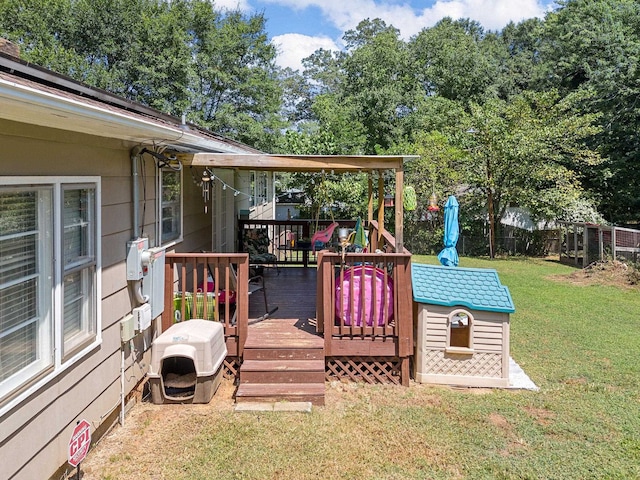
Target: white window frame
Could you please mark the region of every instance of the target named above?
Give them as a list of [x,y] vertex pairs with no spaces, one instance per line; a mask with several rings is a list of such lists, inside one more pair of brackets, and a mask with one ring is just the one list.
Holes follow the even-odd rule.
[[[95,234],[96,228],[97,206],[95,196],[95,189],[93,184],[63,183],[61,190],[61,205],[64,205],[66,191],[94,189],[93,198],[88,198],[88,219],[75,218],[70,226],[66,224],[66,219],[62,216],[61,228],[62,244],[64,245],[65,228],[88,229],[87,242],[83,249],[85,254],[75,258],[68,265],[64,260],[65,252],[62,252],[63,259],[61,284],[63,288],[63,312],[67,300],[64,290],[66,279],[80,275],[80,294],[74,298],[73,303],[78,304],[81,311],[80,322],[80,328],[62,341],[63,361],[91,342],[96,333],[94,319],[96,308],[95,287],[96,247],[98,240]],[[63,320],[63,335],[66,327]],[[67,318],[64,312],[62,318]]]
[[[50,191],[50,198],[39,199],[38,212],[49,214],[46,229],[39,223],[38,230],[43,238],[39,238],[39,246],[36,256],[45,258],[39,264],[45,287],[38,289],[40,315],[46,317],[39,321],[42,328],[39,336],[42,346],[43,359],[32,363],[0,383],[0,416],[11,409],[63,372],[79,363],[91,352],[102,344],[101,292],[101,178],[96,176],[82,177],[61,176],[57,177],[0,177],[0,185],[18,190]],[[93,203],[89,219],[91,231],[88,250],[91,254],[68,267],[67,271],[83,272],[85,278],[90,277],[91,292],[83,307],[90,316],[90,326],[93,330],[65,354],[63,329],[64,307],[64,280],[65,276],[64,253],[64,189],[93,189]],[[51,211],[47,212],[47,205],[42,204],[48,202]],[[47,288],[52,296],[47,298]]]
[[[469,310],[463,309],[455,309],[450,312],[447,318],[447,327],[446,346],[445,350],[447,353],[467,355],[473,355],[475,351],[474,348],[474,328],[475,320],[473,315]],[[468,335],[468,341],[467,346],[460,346],[452,345],[452,329],[456,328],[454,324],[454,319],[460,314],[465,315],[467,318],[466,330]]]
[[267,173],[263,171],[251,171],[250,182],[251,186],[252,200],[252,206],[254,207],[268,203],[268,185],[269,187],[268,177]]
[[[157,209],[156,216],[157,220],[156,225],[156,246],[170,247],[183,241],[184,223],[183,224],[184,214],[184,206],[183,195],[184,185],[183,168],[177,171],[170,167],[158,168],[157,183]],[[178,232],[176,236],[165,240],[163,237],[163,208],[165,205],[163,201],[163,173],[176,173],[179,175],[180,189],[178,202],[179,204],[178,210],[179,214],[179,218],[177,221],[177,226]]]

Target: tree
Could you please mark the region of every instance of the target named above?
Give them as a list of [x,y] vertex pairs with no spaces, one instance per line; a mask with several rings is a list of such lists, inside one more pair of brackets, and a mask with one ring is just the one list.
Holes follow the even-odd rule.
[[415,63],[414,68],[419,82],[425,95],[430,96],[437,95],[452,100],[467,102],[471,101],[480,102],[488,96],[498,72],[482,48],[483,31],[479,24],[466,20],[455,21],[447,17],[438,22],[434,27],[424,29],[409,43]]
[[178,0],[170,2],[155,0],[8,0],[0,3],[0,32],[21,44],[24,58],[89,84],[146,104],[177,116],[185,114],[188,119],[225,135],[266,150],[272,149],[283,125],[279,114],[282,94],[275,62],[276,48],[269,42],[264,28],[266,19],[261,15],[245,15],[238,10],[222,13],[208,0]]
[[640,77],[638,66],[640,59],[640,4],[634,0],[573,0],[564,2],[561,8],[547,16],[542,39],[541,54],[546,74],[540,88],[557,87],[563,94],[585,90],[591,91],[595,94],[585,97],[580,107],[586,112],[600,113],[601,131],[592,144],[599,146],[608,161],[593,168],[583,170],[581,177],[585,187],[600,196],[600,206],[608,220],[615,222],[631,222],[640,220],[640,170],[637,165],[640,154],[640,134],[637,126],[640,122]]
[[106,70],[101,67],[92,67],[84,57],[76,52],[71,44],[64,43],[70,36],[74,26],[71,10],[70,0],[6,0],[0,3],[0,35],[13,41],[20,45],[22,58],[28,61],[91,84],[94,79],[106,74]]
[[534,90],[542,83],[544,76],[544,67],[541,56],[541,51],[544,29],[544,21],[534,17],[516,24],[510,22],[499,32],[487,34],[482,42],[482,49],[491,63],[495,76],[492,81],[494,85],[492,88],[498,97],[507,100],[513,96],[528,90]]
[[414,253],[428,254],[437,252],[442,246],[443,232],[442,215],[428,210],[430,197],[434,194],[441,207],[445,199],[450,195],[458,193],[459,187],[465,181],[467,164],[466,152],[453,142],[448,136],[437,130],[417,132],[410,143],[398,144],[391,149],[389,153],[418,155],[419,157],[404,164],[404,184],[414,188],[418,202],[416,210],[404,212],[404,234],[407,248]]
[[179,117],[189,110],[191,102],[191,86],[195,78],[190,49],[191,39],[188,29],[191,19],[191,13],[188,5],[183,2],[170,3],[160,2],[150,4],[140,15],[137,22],[140,26],[137,30],[127,61],[123,64],[126,89],[124,94],[133,100],[150,106],[169,114]]
[[343,37],[346,43],[347,54],[343,62],[345,76],[340,102],[348,105],[353,113],[353,118],[361,124],[365,133],[364,153],[371,154],[386,149],[403,136],[403,120],[413,109],[415,98],[414,79],[411,73],[409,52],[406,45],[399,37],[399,31],[378,19],[372,20],[362,20],[355,30],[347,31]]
[[306,113],[306,119],[317,123],[319,130],[328,130],[346,153],[373,154],[388,148],[405,134],[404,122],[414,109],[415,96],[414,79],[411,73],[409,53],[405,43],[400,39],[398,30],[379,19],[361,21],[356,29],[347,31],[344,35],[346,50],[340,53],[319,50],[304,61],[308,89]]
[[562,98],[556,90],[544,93],[525,92],[515,97],[508,103],[503,100],[493,99],[482,105],[471,104],[471,125],[469,142],[471,167],[466,177],[472,192],[484,197],[487,209],[490,232],[489,244],[491,258],[495,255],[495,233],[507,206],[521,206],[530,209],[534,216],[561,217],[564,209],[575,202],[583,193],[576,172],[585,165],[597,165],[603,160],[584,143],[600,130],[593,125],[598,116],[591,114],[583,115],[575,111],[575,106],[584,99],[578,94]]
[[310,135],[312,142],[318,143],[320,150],[314,147],[315,153],[328,154],[358,154],[363,152],[366,139],[364,127],[357,117],[357,105],[349,100],[344,93],[346,77],[343,64],[347,54],[320,49],[303,61],[305,68],[303,74],[306,93],[302,95],[302,101],[299,106],[299,116],[300,122],[295,125],[303,134]]
[[263,149],[273,148],[272,136],[277,135],[282,125],[278,113],[280,108],[281,92],[278,81],[278,71],[275,63],[276,49],[268,40],[265,30],[265,18],[262,14],[246,17],[238,10],[221,15],[208,0],[193,0],[194,18],[192,28],[195,81],[192,86],[194,97],[188,118],[215,131]]

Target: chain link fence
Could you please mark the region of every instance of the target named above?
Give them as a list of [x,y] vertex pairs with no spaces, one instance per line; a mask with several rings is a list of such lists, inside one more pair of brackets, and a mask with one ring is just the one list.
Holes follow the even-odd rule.
[[[509,236],[495,237],[495,247],[496,255],[501,255],[512,256],[516,255],[527,256],[546,256],[560,253],[560,237],[559,232],[553,231],[546,231],[542,232],[527,232],[529,235]],[[489,256],[490,252],[488,235],[484,236],[468,236],[462,235],[459,240],[457,246],[459,254],[463,256]]]
[[[532,231],[510,227],[506,227],[499,230],[502,234],[495,237],[495,254],[501,256],[518,255],[522,256],[541,257],[560,254],[561,237],[561,229],[553,230],[540,230]],[[407,223],[404,230],[406,248],[414,254],[437,254],[444,248],[443,241],[444,228],[441,224]],[[456,246],[459,256],[490,256],[488,226],[479,224],[471,231],[462,231]]]

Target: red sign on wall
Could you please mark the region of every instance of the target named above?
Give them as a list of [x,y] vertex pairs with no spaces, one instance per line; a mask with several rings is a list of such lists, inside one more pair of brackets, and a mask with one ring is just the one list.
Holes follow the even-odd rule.
[[73,432],[69,443],[68,456],[68,463],[73,467],[77,467],[85,458],[89,450],[91,441],[90,424],[85,420],[81,420],[76,426]]

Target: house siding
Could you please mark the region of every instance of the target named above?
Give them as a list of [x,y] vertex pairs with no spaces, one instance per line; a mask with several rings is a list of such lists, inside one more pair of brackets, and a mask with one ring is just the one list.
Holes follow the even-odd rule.
[[508,386],[509,315],[504,313],[474,310],[468,310],[473,316],[473,354],[459,354],[447,352],[447,327],[448,315],[457,308],[419,304],[416,337],[419,347],[416,351],[416,379],[421,382],[476,386]]
[[[102,263],[101,281],[102,343],[79,361],[54,377],[46,384],[0,417],[0,458],[12,460],[3,462],[0,479],[21,479],[48,478],[66,463],[68,443],[77,421],[84,418],[91,424],[93,432],[108,420],[113,422],[120,407],[120,379],[121,349],[119,321],[132,310],[132,302],[127,285],[125,271],[126,242],[132,238],[132,198],[130,149],[134,146],[125,142],[37,127],[0,119],[0,143],[3,147],[0,157],[0,176],[97,176],[101,177]],[[125,346],[126,388],[127,396],[143,380],[150,360],[150,346],[160,322],[155,322],[154,326]],[[140,205],[146,200],[144,230],[155,245],[155,165],[148,159],[144,164],[145,193]],[[194,223],[192,244],[197,244],[195,237],[207,232],[205,238],[211,234],[205,219]]]

